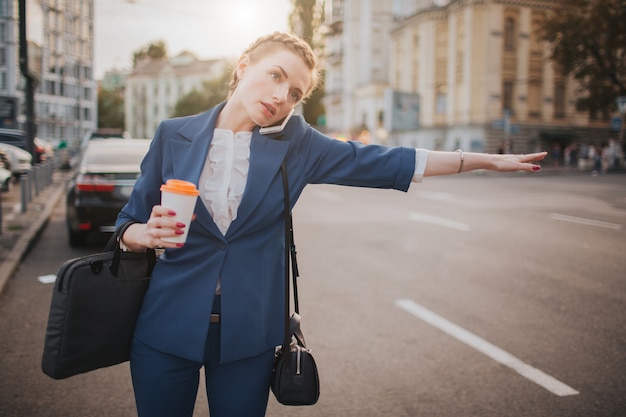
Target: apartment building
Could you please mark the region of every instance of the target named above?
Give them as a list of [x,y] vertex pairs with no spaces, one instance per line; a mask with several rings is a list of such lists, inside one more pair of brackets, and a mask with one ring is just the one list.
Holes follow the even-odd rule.
[[20,77],[18,55],[19,36],[18,33],[18,18],[17,1],[13,0],[0,0],[0,128],[10,128],[15,129],[19,127],[18,116],[21,99],[21,93],[18,89],[18,85]]
[[[325,102],[329,116],[327,120],[329,130],[347,131],[363,124],[371,133],[374,140],[386,139],[389,143],[445,150],[462,149],[488,152],[511,151],[525,153],[538,149],[564,148],[571,143],[599,143],[607,141],[611,134],[608,120],[591,120],[587,114],[576,111],[577,83],[560,73],[549,59],[549,46],[541,39],[540,29],[547,12],[557,3],[553,0],[410,0],[382,2],[366,0],[329,1],[326,76],[330,90]],[[410,122],[396,128],[397,112],[415,119],[412,127]],[[400,106],[398,98],[409,99],[410,106]],[[374,3],[384,10],[371,11]],[[368,39],[375,39],[380,45],[369,44]]]
[[331,133],[339,133],[351,137],[363,130],[375,131],[382,123],[381,119],[384,106],[384,92],[389,87],[390,35],[393,25],[392,0],[335,0],[326,2],[326,16],[325,20],[327,25],[325,67],[325,96],[323,101],[326,111],[326,128]]
[[94,0],[40,0],[28,4],[31,6],[40,5],[43,24],[43,30],[41,50],[41,78],[36,89],[35,106],[37,133],[39,137],[53,141],[63,139],[72,144],[78,144],[84,136],[95,129],[97,124],[97,84],[94,78]]
[[184,52],[171,59],[147,59],[137,64],[130,74],[126,75],[125,98],[125,119],[126,129],[132,137],[152,138],[160,121],[171,116],[175,105],[179,98],[194,90],[203,91],[203,83],[222,76],[225,70],[232,64],[231,60],[224,59],[201,60],[190,53]]

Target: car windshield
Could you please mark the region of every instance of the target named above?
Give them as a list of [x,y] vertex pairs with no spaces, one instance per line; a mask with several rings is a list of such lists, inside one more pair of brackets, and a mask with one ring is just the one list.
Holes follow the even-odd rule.
[[137,140],[137,142],[129,142],[133,139],[122,139],[119,141],[111,139],[104,139],[106,142],[90,145],[87,150],[83,159],[81,171],[86,172],[139,172],[139,166],[148,149],[150,142],[145,140]]

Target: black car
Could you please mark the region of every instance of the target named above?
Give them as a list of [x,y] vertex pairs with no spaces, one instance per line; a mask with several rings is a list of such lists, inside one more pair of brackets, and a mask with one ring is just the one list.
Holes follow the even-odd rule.
[[66,210],[69,244],[74,247],[85,245],[90,234],[111,234],[114,230],[114,225],[119,211],[127,202],[140,171],[140,164],[149,147],[151,140],[147,139],[104,139],[89,142],[83,153],[78,170],[69,183],[66,198],[67,210]]

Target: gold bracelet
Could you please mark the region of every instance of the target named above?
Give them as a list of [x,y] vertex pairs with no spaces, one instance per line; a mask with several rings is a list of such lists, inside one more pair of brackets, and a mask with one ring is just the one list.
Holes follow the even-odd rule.
[[459,174],[462,172],[464,163],[464,154],[463,150],[459,149],[458,149],[454,152],[456,152],[460,154],[460,163],[459,168],[457,174]]

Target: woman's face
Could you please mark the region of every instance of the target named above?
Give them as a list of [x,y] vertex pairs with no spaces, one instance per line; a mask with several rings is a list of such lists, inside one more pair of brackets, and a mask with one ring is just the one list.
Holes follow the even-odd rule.
[[263,127],[277,124],[302,100],[303,96],[308,89],[312,80],[312,72],[306,65],[302,58],[296,53],[284,48],[279,48],[267,53],[256,61],[251,63],[248,57],[244,56],[239,60],[237,70],[240,81],[236,91],[240,100],[254,124]]

